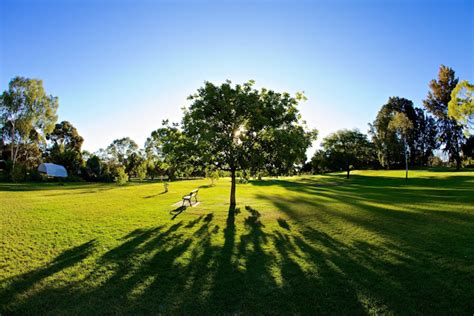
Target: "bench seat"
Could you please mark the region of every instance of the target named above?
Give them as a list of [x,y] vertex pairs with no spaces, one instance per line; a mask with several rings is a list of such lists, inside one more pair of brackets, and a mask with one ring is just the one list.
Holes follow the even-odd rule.
[[198,202],[197,197],[197,196],[199,189],[194,189],[187,195],[183,196],[182,200],[183,202],[182,206],[184,206],[186,201],[189,203],[189,206],[192,206],[192,198],[194,198],[196,203]]

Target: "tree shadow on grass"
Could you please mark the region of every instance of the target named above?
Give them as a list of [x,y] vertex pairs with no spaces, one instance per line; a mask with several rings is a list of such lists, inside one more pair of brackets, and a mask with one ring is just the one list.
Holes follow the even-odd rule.
[[[289,197],[285,199],[268,199],[291,219],[292,226],[280,219],[265,219],[262,215],[266,210],[247,205],[242,211],[234,207],[229,208],[224,228],[220,229],[213,212],[188,221],[171,222],[167,225],[135,230],[118,239],[117,246],[97,256],[95,264],[80,283],[54,284],[45,283],[22,300],[14,300],[8,311],[19,314],[27,312],[65,314],[162,314],[166,315],[187,314],[339,314],[465,312],[472,310],[472,290],[468,287],[472,278],[471,272],[456,264],[465,262],[461,253],[450,257],[449,240],[442,242],[447,235],[434,238],[434,242],[448,249],[439,254],[423,241],[427,232],[415,223],[424,218],[412,213],[400,215],[366,203],[371,196],[357,199],[356,189],[353,193],[332,186],[320,192],[328,203]],[[314,226],[299,211],[301,204],[314,208],[313,220],[327,215],[334,221],[341,220],[371,232],[385,241],[379,243],[336,235],[323,224]],[[345,202],[352,201],[356,209],[353,214],[331,208],[330,203],[338,198]],[[435,222],[442,229],[449,229],[441,219],[449,215],[443,214]],[[20,280],[15,280],[8,288],[22,288]],[[31,278],[23,288],[33,286],[39,278]],[[465,234],[470,234],[462,224],[453,224]],[[368,213],[369,217],[359,216],[357,212]],[[407,229],[406,225],[414,225],[415,230]],[[414,238],[421,232],[422,237]]]
[[[47,283],[38,287],[38,277],[29,278],[25,281],[16,280],[11,282],[9,289],[15,289],[36,286],[37,290],[21,300],[13,300],[8,312],[21,313],[34,311],[38,313],[89,314],[111,313],[130,314],[255,314],[301,314],[335,310],[345,312],[363,310],[350,284],[344,284],[344,290],[340,293],[334,288],[332,297],[324,297],[328,286],[332,287],[332,279],[317,283],[319,277],[307,273],[299,260],[294,237],[284,232],[266,230],[266,226],[261,220],[261,211],[247,205],[242,220],[236,223],[237,208],[229,208],[225,227],[222,231],[214,222],[214,215],[210,213],[185,223],[181,221],[167,227],[160,226],[151,228],[134,230],[120,238],[118,246],[100,255],[85,279],[78,283],[54,284]],[[325,273],[337,280],[341,275],[334,268]],[[48,275],[67,267],[62,265],[53,269]],[[312,267],[319,266],[322,262],[305,262]],[[74,257],[76,262],[85,258],[86,254]],[[321,261],[324,262],[324,254],[320,252]],[[344,302],[339,307],[337,302]]]
[[[305,247],[304,242],[317,240],[327,249],[338,249],[349,255],[330,255],[330,261],[352,278],[351,282],[357,285],[359,295],[370,297],[380,306],[386,306],[386,311],[436,313],[440,311],[466,313],[474,309],[473,296],[474,272],[471,264],[474,257],[474,214],[468,210],[474,201],[472,193],[474,188],[472,177],[456,176],[443,179],[430,178],[415,179],[409,184],[404,184],[402,179],[386,179],[382,182],[379,178],[361,176],[354,179],[350,186],[318,188],[303,185],[286,187],[302,195],[289,194],[284,196],[257,195],[258,199],[266,199],[296,222],[303,237],[295,236],[305,253],[312,253],[311,248]],[[350,235],[351,244],[343,243],[337,244],[335,239],[323,234],[323,230],[332,231],[341,225],[345,225],[354,232],[363,232],[368,240],[359,240]],[[384,242],[369,242],[373,238]],[[440,209],[439,205],[446,205],[446,210]],[[309,225],[308,220],[318,223]],[[308,194],[314,195],[309,199]]]
[[[171,315],[178,314],[304,314],[327,313],[363,313],[365,309],[361,302],[357,287],[366,279],[386,287],[382,278],[362,263],[368,260],[369,255],[362,251],[355,257],[353,249],[324,233],[306,227],[303,234],[289,234],[288,230],[268,230],[261,219],[261,211],[246,205],[241,224],[237,227],[235,216],[237,209],[233,207],[229,208],[225,229],[220,234],[212,213],[185,223],[181,221],[168,227],[162,226],[135,230],[122,237],[118,246],[102,254],[96,261],[95,267],[80,284],[54,285],[45,285],[31,294],[24,300],[15,301],[10,312],[21,313],[32,311],[39,313],[92,314],[101,313],[142,314],[158,313]],[[348,271],[364,271],[365,275],[357,279],[347,275]],[[40,278],[36,277],[24,281],[27,286],[34,286]],[[46,274],[56,273],[69,265],[60,265]],[[86,254],[81,251],[73,262],[83,260]],[[22,288],[22,283],[16,280],[10,288]]]
[[9,304],[15,300],[19,295],[23,294],[39,283],[51,276],[78,263],[91,254],[97,242],[94,239],[80,245],[67,250],[62,253],[58,256],[50,263],[43,267],[2,281],[3,285],[0,290],[0,306],[3,306],[0,310],[6,313],[11,313]]

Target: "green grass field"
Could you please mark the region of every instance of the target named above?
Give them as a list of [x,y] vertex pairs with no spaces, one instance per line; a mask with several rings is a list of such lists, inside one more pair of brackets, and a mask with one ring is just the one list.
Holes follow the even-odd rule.
[[[272,179],[237,185],[238,207],[230,217],[228,204],[230,181],[222,178],[212,188],[207,180],[172,182],[166,194],[161,183],[136,183],[121,187],[110,184],[0,184],[0,314],[186,314],[397,314],[474,314],[474,172],[412,171],[410,180],[405,183],[403,171],[358,171],[347,181],[343,175],[313,176]],[[198,206],[184,210],[174,205],[186,192],[201,186]]]

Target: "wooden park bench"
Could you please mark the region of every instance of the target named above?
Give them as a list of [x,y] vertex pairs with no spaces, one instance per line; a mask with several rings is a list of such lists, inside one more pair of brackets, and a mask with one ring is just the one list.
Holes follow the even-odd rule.
[[186,201],[189,203],[189,206],[192,206],[192,199],[194,198],[196,203],[198,202],[197,197],[197,196],[199,189],[194,189],[187,195],[183,196],[183,202],[182,206],[184,206]]

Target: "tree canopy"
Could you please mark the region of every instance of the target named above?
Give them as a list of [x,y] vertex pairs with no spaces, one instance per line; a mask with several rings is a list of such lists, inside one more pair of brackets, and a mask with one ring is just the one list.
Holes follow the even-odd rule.
[[19,77],[15,77],[9,83],[8,90],[4,91],[0,98],[0,125],[2,129],[2,137],[4,144],[9,144],[10,148],[10,158],[14,166],[19,157],[23,156],[24,160],[28,160],[31,156],[31,149],[39,151],[38,146],[45,143],[46,135],[51,132],[57,120],[56,112],[58,107],[58,98],[47,94],[44,89],[42,80]]
[[123,138],[114,140],[107,148],[107,153],[111,158],[119,163],[123,166],[125,166],[128,158],[134,153],[138,151],[139,147],[133,140],[128,137]]
[[351,169],[363,166],[371,159],[372,146],[368,140],[366,135],[357,130],[350,130],[344,129],[333,133],[323,139],[322,144],[326,161],[332,165],[332,169],[338,169],[346,171],[347,178],[349,178]]
[[474,117],[474,100],[473,96],[474,90],[474,86],[467,81],[463,80],[457,84],[455,88],[451,91],[451,99],[448,104],[448,112],[449,116],[459,122],[468,126],[472,126]]
[[77,175],[83,165],[83,161],[81,149],[84,139],[79,134],[76,128],[68,121],[63,121],[60,123],[56,124],[52,132],[46,138],[52,143],[49,152],[49,157],[51,162],[62,165],[67,169],[69,174]]
[[253,88],[254,82],[250,81],[243,84],[233,85],[228,81],[218,86],[208,82],[189,98],[193,103],[185,110],[182,124],[184,133],[191,144],[195,155],[200,158],[202,163],[212,165],[219,169],[229,171],[231,175],[231,185],[230,204],[235,206],[235,183],[236,171],[287,169],[299,162],[304,162],[306,149],[315,137],[316,131],[306,131],[297,108],[298,101],[303,99],[303,94],[297,94],[294,98],[287,93],[278,93],[271,90],[263,89],[259,91]]
[[439,71],[437,80],[433,79],[429,84],[430,90],[427,97],[423,102],[426,109],[436,118],[439,131],[439,137],[444,146],[443,150],[448,153],[450,160],[456,162],[457,169],[459,169],[461,165],[461,157],[460,153],[461,147],[464,141],[463,130],[463,125],[459,124],[456,120],[448,116],[448,105],[451,100],[451,94],[456,87],[459,80],[455,76],[454,70],[441,64]]

